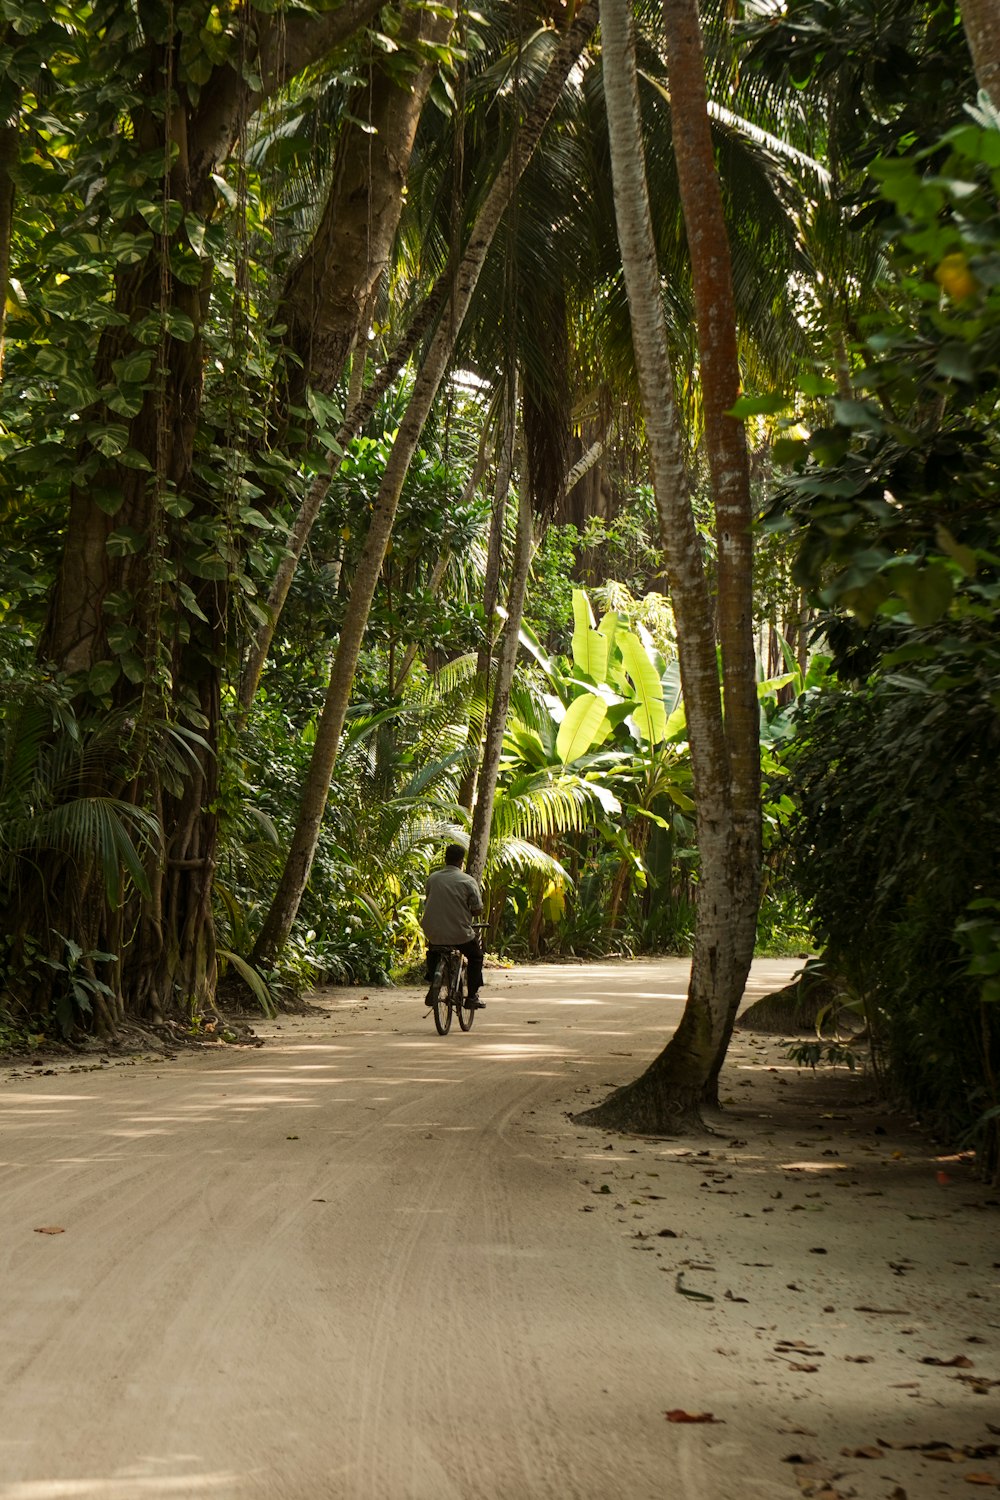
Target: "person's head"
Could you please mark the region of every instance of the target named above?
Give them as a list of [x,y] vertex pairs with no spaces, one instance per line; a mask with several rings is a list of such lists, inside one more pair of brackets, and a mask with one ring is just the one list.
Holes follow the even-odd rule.
[[445,865],[452,866],[460,868],[464,862],[465,852],[462,846],[458,844],[452,843],[446,847],[444,855]]

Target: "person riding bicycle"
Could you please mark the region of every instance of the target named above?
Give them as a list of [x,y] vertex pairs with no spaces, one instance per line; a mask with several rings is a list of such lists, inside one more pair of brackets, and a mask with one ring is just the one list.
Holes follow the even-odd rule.
[[485,1009],[479,993],[483,980],[483,954],[472,921],[484,910],[479,884],[462,869],[465,853],[461,845],[452,843],[444,851],[444,867],[431,873],[426,884],[424,909],[421,923],[428,945],[427,965],[428,983],[433,980],[435,962],[432,950],[439,947],[455,948],[465,955],[468,963],[468,1007]]

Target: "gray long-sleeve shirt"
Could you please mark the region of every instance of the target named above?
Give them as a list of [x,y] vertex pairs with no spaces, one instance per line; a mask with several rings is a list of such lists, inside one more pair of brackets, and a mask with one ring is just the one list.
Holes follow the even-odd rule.
[[434,946],[443,946],[468,942],[476,936],[471,920],[482,912],[482,899],[477,882],[457,866],[447,865],[429,876],[426,887],[425,902],[421,924],[428,943]]

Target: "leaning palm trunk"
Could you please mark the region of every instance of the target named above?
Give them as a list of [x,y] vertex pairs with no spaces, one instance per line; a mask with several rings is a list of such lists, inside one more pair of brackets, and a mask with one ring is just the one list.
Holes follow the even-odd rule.
[[670,364],[644,165],[631,8],[620,0],[601,0],[605,99],[608,117],[617,226],[631,314],[633,342],[664,554],[677,627],[679,658],[694,776],[701,872],[693,958],[687,1004],[677,1032],[646,1073],[581,1118],[600,1124],[658,1132],[700,1124],[700,1104],[727,1036],[734,993],[741,992],[745,977],[732,932],[734,826],[729,767],[717,670],[714,620],[693,515]]
[[[507,503],[513,466],[513,453],[515,433],[516,386],[508,385],[505,391],[501,420],[500,450],[494,482],[493,501],[483,593],[483,640],[477,654],[474,696],[479,702],[485,702],[489,695],[490,672],[496,638],[494,620],[499,587],[502,546]],[[484,729],[483,721],[478,711],[470,715],[466,754],[466,767],[457,796],[460,806],[472,811],[479,773],[480,750]]]
[[516,662],[527,583],[532,554],[533,515],[526,463],[522,463],[514,557],[508,593],[507,609],[487,726],[470,837],[467,868],[474,879],[481,883],[485,867],[504,736]]
[[[459,503],[460,510],[468,506],[484,476],[487,467],[486,436],[485,431],[476,462],[463,490]],[[399,694],[420,652],[420,641],[411,641],[405,651],[399,667],[389,678],[389,693],[391,697]],[[434,563],[426,583],[426,594],[431,598],[436,599],[453,557],[452,551],[448,549],[442,551]]]
[[484,201],[455,274],[449,306],[434,333],[397,434],[372,511],[370,524],[353,580],[296,825],[283,873],[255,949],[255,960],[269,965],[290,934],[310,872],[363,637],[409,465],[454,349],[492,240],[570,73],[596,27],[597,5],[592,1],[582,6],[554,54],[536,99]]

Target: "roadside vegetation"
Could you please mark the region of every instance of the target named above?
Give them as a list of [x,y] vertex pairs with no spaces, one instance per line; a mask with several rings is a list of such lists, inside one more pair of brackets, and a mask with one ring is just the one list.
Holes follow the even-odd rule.
[[0,261],[6,282],[0,397],[0,1047],[178,1021],[198,1030],[223,999],[270,1011],[319,982],[390,983],[417,972],[422,883],[446,842],[461,840],[486,891],[489,951],[511,961],[690,952],[693,978],[685,1022],[648,1073],[592,1113],[602,1124],[658,1130],[712,1103],[752,952],[811,956],[864,1032],[879,1085],[996,1173],[1000,1164],[1000,521],[996,404],[1000,380],[1000,94],[979,6],[846,0],[610,6],[423,5],[3,0]]

